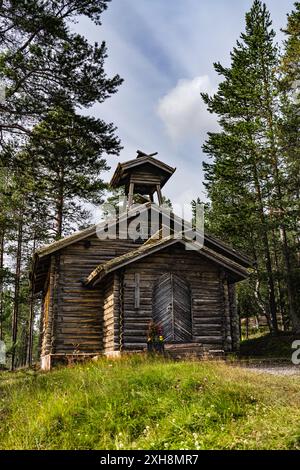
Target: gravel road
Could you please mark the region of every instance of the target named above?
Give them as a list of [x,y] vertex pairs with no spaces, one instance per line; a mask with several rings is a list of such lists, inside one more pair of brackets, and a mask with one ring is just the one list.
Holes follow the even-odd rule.
[[299,376],[300,378],[300,366],[290,365],[285,364],[283,365],[274,364],[274,365],[270,364],[266,365],[262,364],[259,364],[255,365],[246,365],[245,369],[253,371],[257,373],[266,373],[279,376]]

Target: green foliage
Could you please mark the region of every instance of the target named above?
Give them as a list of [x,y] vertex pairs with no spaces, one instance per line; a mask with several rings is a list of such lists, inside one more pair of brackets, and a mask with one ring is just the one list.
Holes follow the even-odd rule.
[[[25,2],[6,0],[0,3],[0,81],[5,84],[5,101],[0,104],[1,151],[0,174],[0,331],[11,346],[12,354],[17,353],[16,363],[20,365],[25,363],[32,308],[28,275],[32,253],[37,247],[87,225],[90,215],[83,203],[87,201],[98,204],[102,199],[104,187],[102,173],[108,169],[105,158],[106,154],[117,155],[121,149],[114,125],[88,115],[86,109],[96,103],[101,103],[116,92],[122,81],[118,75],[110,78],[106,75],[104,67],[107,51],[105,43],[89,43],[85,37],[73,31],[72,26],[80,17],[84,17],[99,25],[102,12],[107,8],[108,0],[71,0],[67,2],[30,0]],[[37,350],[38,321],[34,321],[34,343]],[[34,311],[34,319],[38,316],[38,301]],[[7,322],[7,311],[11,316]],[[7,340],[11,334],[13,341]]]
[[300,384],[298,378],[280,378],[248,372],[225,364],[197,362],[176,362],[140,357],[131,357],[117,361],[101,360],[95,363],[58,369],[50,373],[1,373],[0,378],[1,402],[0,443],[1,449],[147,449],[151,450],[182,449],[299,449],[299,416]]
[[90,1],[72,0],[67,2],[30,0],[23,2],[12,0],[4,0],[0,6],[1,25],[0,80],[6,84],[6,103],[0,106],[2,131],[28,133],[34,124],[52,108],[58,105],[67,109],[71,105],[86,107],[96,102],[102,102],[115,91],[122,81],[118,75],[112,78],[107,77],[104,70],[104,61],[107,55],[105,43],[91,44],[82,36],[72,31],[71,26],[81,15],[100,25],[101,14],[107,7],[108,0],[94,0]]
[[[206,226],[208,230],[249,255],[255,263],[255,272],[247,286],[240,288],[240,314],[248,317],[249,309],[266,314],[270,321],[270,328],[277,330],[277,317],[288,318],[295,331],[300,328],[300,313],[296,286],[299,281],[299,264],[295,257],[299,247],[299,188],[299,161],[295,155],[299,148],[298,117],[288,121],[282,111],[289,108],[289,99],[279,82],[279,68],[280,60],[278,48],[274,41],[275,35],[266,5],[259,0],[255,0],[250,11],[246,15],[246,26],[231,54],[231,66],[226,68],[219,63],[214,64],[215,70],[222,78],[216,94],[212,97],[202,94],[209,111],[218,115],[220,131],[208,134],[208,139],[203,148],[213,161],[204,163],[205,181],[210,204],[206,211]],[[289,22],[295,27],[296,18],[292,21],[289,16]]]
[[21,157],[26,163],[30,162],[36,189],[41,189],[41,203],[46,203],[48,218],[55,221],[55,230],[57,239],[70,231],[82,219],[83,224],[86,217],[85,210],[82,205],[83,201],[96,204],[101,204],[105,185],[102,179],[102,173],[109,169],[102,154],[117,154],[120,149],[120,142],[114,135],[114,128],[112,124],[107,124],[101,120],[76,114],[71,107],[67,110],[57,107],[48,113],[44,120],[35,127]]
[[284,184],[285,188],[287,211],[286,221],[289,226],[293,239],[293,244],[290,245],[290,255],[292,262],[292,280],[296,294],[296,304],[300,306],[300,295],[299,291],[300,275],[299,253],[300,245],[299,227],[300,213],[300,198],[299,194],[300,180],[300,69],[299,57],[300,51],[300,3],[296,2],[293,10],[288,16],[287,26],[284,31],[286,35],[286,39],[284,45],[284,52],[281,59],[280,75],[281,97],[282,95],[281,104],[280,138],[283,158],[286,163]]
[[[286,36],[285,47],[284,53],[282,58],[281,69],[284,74],[284,83],[286,87],[293,87],[293,83],[300,78],[299,55],[300,57],[300,3],[295,1],[294,6],[294,10],[288,15],[287,22],[287,26],[283,30]],[[298,94],[299,92],[299,84],[298,86]]]
[[291,346],[294,340],[298,340],[300,337],[282,333],[275,337],[269,334],[261,335],[257,337],[242,341],[240,347],[240,357],[257,358],[277,358],[290,360],[292,351]]

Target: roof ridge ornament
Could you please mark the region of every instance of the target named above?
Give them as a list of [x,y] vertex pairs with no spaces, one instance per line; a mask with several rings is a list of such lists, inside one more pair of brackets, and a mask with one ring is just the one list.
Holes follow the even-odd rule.
[[137,150],[137,157],[135,158],[149,157],[153,157],[159,154],[157,153],[159,152],[155,152],[151,154],[147,154],[144,152],[140,150]]

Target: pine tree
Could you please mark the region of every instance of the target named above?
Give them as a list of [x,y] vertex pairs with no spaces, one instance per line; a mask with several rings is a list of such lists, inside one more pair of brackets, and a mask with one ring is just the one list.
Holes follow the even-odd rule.
[[84,201],[100,203],[104,186],[101,173],[107,169],[105,154],[119,154],[120,143],[113,124],[81,114],[83,108],[102,102],[116,92],[122,81],[118,75],[108,78],[103,67],[107,54],[105,43],[92,45],[84,37],[72,31],[72,25],[81,15],[100,25],[101,15],[110,0],[71,0],[67,2],[31,0],[24,2],[4,0],[0,6],[0,79],[6,88],[5,101],[0,102],[1,153],[0,184],[1,191],[0,224],[0,333],[9,347],[12,368],[26,362],[30,364],[37,344],[37,303],[29,289],[28,274],[32,252],[38,246],[68,233],[87,221],[88,212],[83,205]]
[[70,104],[74,106],[86,107],[96,102],[102,102],[116,91],[122,80],[118,75],[112,78],[107,77],[104,70],[104,63],[107,53],[105,44],[90,44],[83,36],[72,31],[71,26],[79,16],[84,16],[99,25],[102,12],[107,8],[108,0],[95,0],[87,1],[79,0],[61,1],[51,0],[44,2],[37,0],[28,0],[24,2],[13,0],[3,0],[0,6],[0,36],[1,40],[0,71],[0,81],[5,84],[6,92],[5,102],[0,104],[0,126],[4,140],[12,134],[29,134],[33,126],[47,113],[49,108],[57,105],[68,108]]
[[286,39],[284,43],[284,51],[281,61],[281,79],[280,83],[281,87],[281,105],[280,142],[282,155],[282,159],[284,163],[284,185],[285,219],[289,229],[289,260],[291,268],[290,280],[294,294],[294,312],[295,318],[294,323],[298,323],[298,330],[300,330],[300,296],[299,292],[300,272],[300,229],[299,225],[300,215],[300,103],[300,65],[299,61],[300,51],[300,4],[296,1],[294,10],[288,17],[288,24],[284,31],[286,35]]
[[269,208],[270,194],[276,190],[274,160],[274,124],[273,119],[276,106],[276,81],[275,70],[278,59],[277,47],[273,44],[275,34],[271,27],[270,16],[265,6],[259,0],[255,0],[251,9],[246,15],[246,28],[231,54],[231,67],[225,68],[220,63],[214,64],[215,70],[224,78],[215,96],[202,95],[210,111],[218,115],[221,131],[217,133],[210,133],[203,150],[214,158],[214,163],[204,165],[207,181],[207,190],[212,202],[211,218],[215,220],[219,231],[238,246],[245,248],[257,261],[257,275],[262,286],[267,280],[267,292],[266,313],[270,318],[273,332],[277,331],[277,313],[275,283],[270,235],[271,219]]
[[[120,148],[119,140],[113,135],[115,130],[112,124],[106,124],[102,120],[79,115],[71,108],[67,110],[60,108],[56,108],[49,112],[43,121],[38,125],[34,129],[24,153],[23,158],[31,163],[36,186],[42,188],[42,199],[47,202],[49,219],[54,221],[53,229],[55,238],[59,238],[79,225],[78,220],[84,222],[86,215],[86,209],[82,206],[82,202],[90,202],[96,204],[102,203],[103,191],[106,187],[102,179],[102,172],[108,169],[103,154],[117,154]],[[49,145],[45,144],[50,137]]]

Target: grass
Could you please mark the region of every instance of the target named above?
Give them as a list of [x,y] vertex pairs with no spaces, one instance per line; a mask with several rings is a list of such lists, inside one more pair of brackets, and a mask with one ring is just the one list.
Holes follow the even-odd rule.
[[293,352],[292,345],[293,341],[300,338],[286,333],[280,333],[276,336],[269,334],[261,335],[241,342],[240,351],[240,357],[267,358],[278,358],[287,359],[291,360],[291,357]]
[[232,449],[300,449],[300,378],[277,377],[251,372],[222,363],[204,362],[174,362],[161,359],[149,359],[137,356],[114,361],[104,360],[57,369],[49,373],[31,372],[1,373],[0,378],[0,449],[7,449]]

